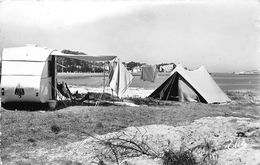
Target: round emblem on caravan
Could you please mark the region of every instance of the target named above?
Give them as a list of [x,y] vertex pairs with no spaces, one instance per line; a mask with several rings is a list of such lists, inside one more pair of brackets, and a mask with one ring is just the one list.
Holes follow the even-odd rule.
[[15,91],[15,95],[18,95],[19,98],[21,98],[23,94],[24,95],[25,94],[24,90],[21,86],[20,83],[16,86]]

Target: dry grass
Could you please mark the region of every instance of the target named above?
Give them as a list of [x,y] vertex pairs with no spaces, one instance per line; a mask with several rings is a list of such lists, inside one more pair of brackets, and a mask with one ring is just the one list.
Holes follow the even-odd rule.
[[155,100],[143,99],[130,99],[130,100],[142,106],[139,107],[113,106],[100,107],[82,106],[73,106],[53,111],[12,111],[1,108],[1,130],[2,134],[1,139],[1,157],[3,162],[10,162],[12,159],[10,155],[37,149],[38,148],[52,148],[81,140],[89,136],[89,134],[104,134],[120,130],[130,126],[141,126],[153,124],[163,124],[175,126],[184,125],[202,117],[229,116],[256,118],[260,116],[260,110],[258,104],[246,104],[241,106],[241,104],[217,105],[212,105],[196,103],[192,103],[160,102]]
[[[19,149],[30,149],[38,146],[47,147],[52,147],[58,145],[65,144],[69,142],[81,140],[90,134],[103,134],[115,131],[131,126],[139,126],[153,124],[181,125],[185,123],[187,124],[202,117],[215,116],[226,116],[249,117],[259,116],[259,109],[253,106],[249,107],[245,110],[241,109],[240,106],[230,105],[218,105],[196,104],[182,104],[171,106],[153,106],[149,107],[145,106],[135,107],[120,107],[116,106],[100,107],[75,106],[51,112],[39,111],[30,112],[26,111],[15,111],[1,110],[2,138],[1,149],[10,151]],[[53,126],[59,128],[58,132],[53,131]],[[32,140],[34,144],[32,147]]]
[[258,93],[250,91],[225,91],[225,92],[230,99],[237,102],[237,103],[248,104],[260,104],[259,95]]

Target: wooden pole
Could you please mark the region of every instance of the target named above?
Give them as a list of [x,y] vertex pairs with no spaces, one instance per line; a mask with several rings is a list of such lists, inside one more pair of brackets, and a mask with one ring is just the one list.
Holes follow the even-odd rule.
[[103,68],[103,91],[98,100],[99,101],[97,101],[95,106],[98,106],[101,100],[103,95],[105,92],[105,85],[106,87],[105,80],[105,63],[104,61]]
[[103,68],[103,94],[105,91],[105,85],[106,87],[105,80],[105,63],[104,61]]

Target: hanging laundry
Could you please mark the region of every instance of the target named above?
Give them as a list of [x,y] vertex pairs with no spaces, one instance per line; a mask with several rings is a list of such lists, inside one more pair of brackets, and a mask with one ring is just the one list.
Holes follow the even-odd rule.
[[129,71],[128,73],[128,71],[122,63],[118,60],[116,63],[115,68],[113,70],[113,74],[109,84],[110,86],[115,92],[120,99],[124,93],[127,89],[131,83],[133,79],[133,77]]
[[141,77],[142,80],[147,81],[154,82],[154,81],[158,74],[158,70],[156,66],[157,65],[144,65],[146,66],[142,66]]
[[109,64],[109,70],[108,81],[109,79],[108,83],[109,85],[113,77],[114,71],[116,67],[117,63],[116,60],[112,60],[114,61],[110,61]]
[[168,64],[160,66],[159,70],[162,72],[170,72],[175,68],[175,64]]

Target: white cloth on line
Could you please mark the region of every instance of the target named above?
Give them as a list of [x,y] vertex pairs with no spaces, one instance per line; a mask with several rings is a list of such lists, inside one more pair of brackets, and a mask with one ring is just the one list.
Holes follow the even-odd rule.
[[133,79],[133,76],[131,74],[120,61],[117,61],[117,62],[114,69],[113,70],[113,74],[109,84],[112,89],[113,89],[119,98],[121,98],[124,93],[127,89],[131,83]]

